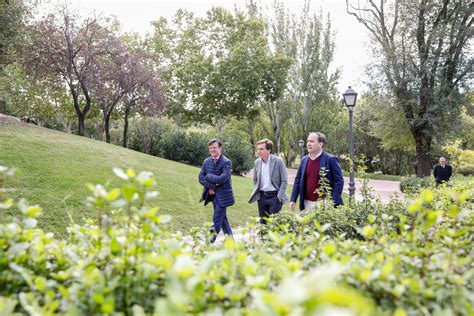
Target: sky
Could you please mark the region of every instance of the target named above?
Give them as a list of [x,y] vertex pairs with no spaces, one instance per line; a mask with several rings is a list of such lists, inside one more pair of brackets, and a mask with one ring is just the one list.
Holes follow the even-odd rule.
[[[209,9],[214,6],[220,6],[231,10],[236,5],[241,8],[245,7],[246,0],[123,0],[119,1],[105,0],[69,0],[73,8],[78,10],[81,15],[86,16],[94,12],[101,13],[105,16],[115,16],[123,26],[123,31],[130,32],[137,32],[144,36],[148,33],[152,33],[153,29],[150,23],[162,16],[168,18],[173,17],[176,11],[181,8],[192,11],[201,16]],[[324,14],[330,13],[333,27],[336,32],[336,50],[333,67],[341,69],[341,77],[339,81],[338,90],[342,93],[350,86],[359,93],[364,89],[363,83],[364,75],[364,67],[369,61],[367,47],[368,35],[365,29],[357,22],[355,18],[347,14],[345,0],[311,0],[311,8],[317,12],[322,8]],[[39,12],[47,12],[65,0],[37,0]],[[302,11],[304,0],[279,0],[293,13],[298,13]],[[263,6],[270,6],[274,0],[259,0]]]

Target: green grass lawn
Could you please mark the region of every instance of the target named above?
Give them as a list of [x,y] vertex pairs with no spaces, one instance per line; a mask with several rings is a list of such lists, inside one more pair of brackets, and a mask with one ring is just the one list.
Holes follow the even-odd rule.
[[[154,202],[163,214],[173,215],[172,229],[186,232],[189,228],[202,225],[212,220],[212,206],[204,207],[202,203],[198,203],[202,190],[198,180],[199,168],[167,160],[86,138],[29,125],[12,125],[0,124],[0,165],[17,168],[15,176],[6,179],[5,186],[8,191],[7,196],[17,198],[24,197],[32,204],[37,204],[43,207],[44,214],[39,218],[39,227],[64,237],[71,218],[77,223],[83,223],[85,218],[96,218],[95,212],[86,208],[85,201],[90,192],[86,187],[85,183],[119,185],[121,180],[112,173],[112,167],[132,168],[138,171],[145,170],[154,172],[160,194]],[[257,205],[247,203],[253,184],[251,179],[233,175],[233,182],[236,204],[228,209],[228,215],[232,227],[237,227],[248,221],[250,216],[258,216]],[[0,220],[3,221],[9,214],[0,214]],[[19,212],[12,215],[20,216]]]

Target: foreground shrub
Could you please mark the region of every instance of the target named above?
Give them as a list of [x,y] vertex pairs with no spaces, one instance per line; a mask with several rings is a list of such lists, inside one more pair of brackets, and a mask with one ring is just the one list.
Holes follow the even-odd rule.
[[404,193],[413,193],[417,192],[421,189],[432,187],[435,185],[435,181],[433,177],[425,177],[421,178],[416,176],[410,176],[408,177],[403,177],[400,182],[400,190]]
[[373,299],[379,310],[378,314],[402,309],[409,314],[471,315],[473,311],[471,294],[473,290],[473,285],[470,279],[474,270],[471,264],[474,216],[473,210],[474,196],[474,183],[471,179],[452,188],[444,187],[434,190],[424,190],[406,206],[396,200],[386,205],[371,201],[371,208],[367,209],[365,203],[356,203],[352,209],[344,207],[335,209],[321,204],[312,212],[294,215],[284,212],[272,217],[263,234],[263,239],[267,241],[265,245],[277,241],[285,252],[298,258],[299,251],[321,262],[333,261],[345,265],[347,269],[339,280],[351,284]]
[[[35,227],[42,210],[23,201],[3,200],[0,209],[18,208],[25,216],[24,220],[12,218],[0,225],[0,314],[24,313],[35,314],[142,314],[173,315],[189,314],[246,315],[413,315],[417,314],[472,315],[472,276],[474,272],[471,261],[474,185],[472,181],[455,188],[442,188],[436,191],[424,191],[407,206],[399,202],[393,203],[387,215],[381,203],[361,203],[355,206],[355,215],[333,231],[331,226],[350,214],[351,208],[340,208],[334,218],[329,215],[336,210],[324,204],[318,211],[323,214],[281,214],[292,221],[293,229],[279,227],[268,229],[264,243],[251,238],[240,242],[228,240],[216,245],[207,245],[207,228],[194,228],[189,236],[168,233],[167,227],[170,217],[161,213],[158,207],[146,207],[144,201],[155,198],[154,179],[150,173],[115,169],[116,175],[125,181],[120,187],[108,189],[100,185],[87,185],[92,192],[87,204],[99,213],[97,220],[90,220],[84,225],[70,225],[68,240],[59,240]],[[257,224],[250,224],[243,230],[254,231],[261,229]],[[353,227],[358,234],[349,235],[347,227]]]

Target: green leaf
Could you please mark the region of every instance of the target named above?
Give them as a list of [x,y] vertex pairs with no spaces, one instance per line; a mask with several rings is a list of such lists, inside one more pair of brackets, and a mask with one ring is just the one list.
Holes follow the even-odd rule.
[[144,217],[148,218],[152,218],[156,216],[156,212],[157,213],[159,209],[158,207],[153,207],[155,208],[152,208],[148,210],[144,213]]
[[117,199],[120,194],[120,189],[116,188],[110,190],[105,198],[107,202],[115,201],[113,200]]
[[48,309],[50,313],[55,313],[58,309],[60,305],[60,300],[54,300],[48,304]]
[[109,314],[113,312],[115,307],[115,304],[113,296],[107,296],[104,303],[101,306],[101,311],[106,314]]
[[382,269],[381,274],[381,276],[384,278],[388,278],[386,277],[390,276],[393,270],[393,266],[392,262],[386,262]]
[[34,283],[37,289],[41,292],[46,288],[47,284],[46,279],[40,276],[37,276],[34,281]]
[[127,169],[127,173],[126,173],[129,178],[134,178],[136,176],[136,172],[132,169]]
[[393,315],[394,316],[407,316],[407,314],[404,309],[400,308],[397,308]]
[[4,315],[6,316],[13,315],[13,313],[18,302],[17,300],[13,299],[14,298],[0,296],[0,315]]
[[6,199],[3,203],[0,203],[0,209],[8,209],[12,207],[14,203],[13,204],[14,200],[11,198]]
[[120,243],[118,242],[116,238],[113,238],[110,244],[110,250],[112,254],[116,255],[120,253],[122,248]]
[[131,202],[134,198],[135,193],[138,191],[136,187],[132,185],[127,185],[122,188],[122,191],[125,198],[128,202]]
[[60,284],[58,288],[60,293],[60,294],[66,298],[70,297],[69,296],[69,293],[67,288],[65,286],[61,285]]
[[96,187],[92,184],[90,183],[86,183],[86,187],[92,192],[95,192],[96,191]]
[[335,244],[331,243],[330,243],[323,245],[323,249],[324,253],[325,253],[329,256],[330,256],[336,251],[336,247]]
[[94,302],[98,304],[102,304],[105,300],[105,299],[102,293],[99,293],[97,292],[93,294],[93,298],[92,296]]
[[160,256],[154,255],[149,255],[146,261],[151,264],[156,266],[160,266],[166,268],[166,269],[170,269],[172,266],[172,261],[167,256],[161,255]]
[[217,283],[215,284],[214,285],[214,291],[218,297],[219,299],[223,299],[225,294],[224,292],[224,288],[221,284]]
[[35,218],[41,215],[42,213],[42,208],[38,206],[29,206],[26,211],[26,215],[31,218]]
[[370,224],[373,224],[375,222],[376,218],[376,216],[375,216],[371,214],[371,215],[368,216],[368,220]]

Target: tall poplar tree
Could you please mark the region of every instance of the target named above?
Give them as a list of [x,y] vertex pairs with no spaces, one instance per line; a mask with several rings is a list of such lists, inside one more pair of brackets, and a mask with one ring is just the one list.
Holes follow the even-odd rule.
[[388,92],[395,98],[397,105],[403,113],[415,140],[417,161],[417,176],[428,176],[431,172],[433,139],[439,136],[458,121],[462,95],[462,91],[470,88],[466,84],[472,77],[473,56],[470,50],[474,4],[468,0],[422,0],[414,1],[402,0],[356,1],[346,0],[348,13],[355,17],[370,33],[373,39],[380,73],[386,84]]

